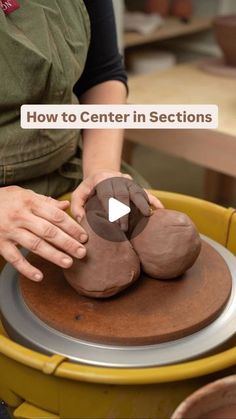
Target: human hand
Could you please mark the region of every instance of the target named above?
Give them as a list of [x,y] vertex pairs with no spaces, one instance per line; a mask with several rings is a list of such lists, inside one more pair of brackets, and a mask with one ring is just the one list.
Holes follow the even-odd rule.
[[64,201],[60,202],[49,197],[37,194],[29,190],[23,189],[17,186],[1,187],[0,190],[0,254],[4,259],[10,263],[23,275],[34,281],[38,281],[42,280],[43,276],[42,272],[31,265],[23,256],[17,248],[17,244],[65,269],[70,267],[73,262],[72,256],[79,259],[84,257],[86,253],[85,247],[80,243],[85,243],[88,238],[87,234],[79,224],[64,212],[70,205],[68,201]]
[[[106,213],[108,212],[108,201],[111,197],[115,198],[130,207],[130,201],[132,201],[144,216],[148,216],[151,214],[150,205],[157,209],[163,207],[162,203],[155,197],[135,184],[129,175],[114,171],[101,171],[93,175],[86,178],[72,194],[71,209],[72,214],[79,223],[81,221],[85,214],[84,206],[88,200],[96,190],[97,195]],[[123,231],[128,231],[128,214],[120,220],[121,224],[120,225]],[[102,182],[105,180],[110,180],[109,182]],[[122,178],[126,181],[122,182]],[[127,182],[128,179],[131,182]]]

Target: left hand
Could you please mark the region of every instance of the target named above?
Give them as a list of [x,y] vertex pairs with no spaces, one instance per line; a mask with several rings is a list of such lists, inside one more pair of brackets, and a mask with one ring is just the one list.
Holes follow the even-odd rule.
[[[73,192],[71,202],[71,212],[75,219],[80,223],[85,214],[84,207],[87,201],[92,195],[97,185],[104,180],[111,179],[110,183],[106,183],[106,191],[97,189],[97,193],[102,205],[107,213],[107,201],[111,196],[121,201],[125,204],[129,206],[131,200],[145,217],[151,215],[150,205],[157,209],[163,208],[162,204],[157,198],[146,191],[146,194],[140,194],[140,188],[136,189],[135,187],[135,183],[131,182],[129,186],[125,181],[123,186],[120,181],[117,188],[115,181],[111,178],[117,178],[132,179],[129,175],[114,171],[108,170],[110,171],[101,171],[83,180],[77,189]],[[123,231],[128,231],[128,214],[126,217],[122,217],[121,227]]]

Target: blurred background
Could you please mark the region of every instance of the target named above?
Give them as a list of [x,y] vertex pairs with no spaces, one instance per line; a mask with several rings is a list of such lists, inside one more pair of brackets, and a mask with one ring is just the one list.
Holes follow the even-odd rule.
[[[126,137],[124,159],[133,165],[149,182],[153,188],[182,193],[199,197],[228,206],[236,206],[236,76],[236,0],[114,0],[120,48],[123,52],[126,66],[129,74],[130,103],[213,103],[219,105],[220,119],[220,127],[216,132],[198,131],[178,132],[174,130],[149,131],[127,130]],[[231,48],[230,53],[234,55],[235,61],[230,62],[224,49]],[[221,22],[221,16],[227,16],[226,21]]]

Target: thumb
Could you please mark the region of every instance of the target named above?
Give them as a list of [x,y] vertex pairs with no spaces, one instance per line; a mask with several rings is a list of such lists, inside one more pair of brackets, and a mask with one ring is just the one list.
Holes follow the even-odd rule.
[[90,188],[82,182],[77,189],[73,192],[71,200],[71,212],[74,218],[80,223],[85,214],[85,212],[84,207],[87,201],[90,196],[91,192]]

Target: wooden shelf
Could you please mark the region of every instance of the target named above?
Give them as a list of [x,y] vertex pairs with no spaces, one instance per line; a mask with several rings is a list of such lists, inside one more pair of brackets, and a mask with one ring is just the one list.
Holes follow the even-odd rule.
[[147,74],[130,77],[129,82],[130,95],[129,96],[129,102],[135,104],[205,104],[216,104],[219,108],[219,127],[217,131],[236,137],[236,111],[235,90],[236,78],[225,77],[209,73],[202,70],[199,65],[201,61],[196,62],[178,65],[172,68],[162,72],[154,72]]
[[179,20],[175,18],[170,18],[166,19],[165,24],[159,28],[155,31],[147,35],[139,34],[135,32],[125,32],[124,37],[124,47],[128,48],[140,45],[168,39],[186,35],[191,34],[209,29],[212,25],[212,19],[203,17],[193,17],[190,23],[184,23]]
[[235,79],[216,75],[205,72],[199,68],[199,62],[194,63],[178,65],[166,71],[130,77],[129,84],[130,94],[128,103],[137,104],[215,104],[219,106],[219,128],[215,130],[189,129],[185,130],[163,129],[147,129],[142,130],[134,129],[126,131],[126,139],[134,143],[140,144],[151,147],[174,156],[180,157],[192,162],[213,170],[236,177],[236,166],[235,162],[236,148],[236,122]]

